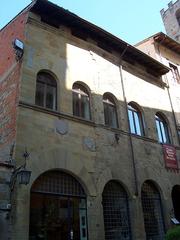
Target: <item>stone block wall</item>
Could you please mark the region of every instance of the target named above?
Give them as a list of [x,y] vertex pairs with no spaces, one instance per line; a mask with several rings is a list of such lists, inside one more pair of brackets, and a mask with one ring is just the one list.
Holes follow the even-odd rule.
[[180,42],[180,26],[177,19],[176,15],[177,11],[180,11],[180,0],[178,0],[173,3],[171,0],[168,5],[168,9],[166,10],[162,9],[161,12],[162,19],[166,30],[167,35],[168,35],[175,40]]

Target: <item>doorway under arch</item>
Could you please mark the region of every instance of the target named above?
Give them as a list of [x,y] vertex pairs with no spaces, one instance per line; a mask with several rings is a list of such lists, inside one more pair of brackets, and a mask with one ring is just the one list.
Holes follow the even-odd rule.
[[161,197],[159,191],[153,182],[152,182],[148,180],[143,183],[141,191],[141,198],[143,211],[144,219],[144,223],[146,235],[146,240],[159,240],[164,239],[165,230],[164,227],[164,221],[163,217],[162,208]]
[[118,182],[114,180],[110,180],[105,186],[102,195],[102,199],[104,220],[105,236],[105,240],[115,240],[119,239],[124,240],[131,240],[131,230],[129,212],[128,196],[125,190],[122,185]]
[[36,180],[32,186],[31,190],[30,211],[30,223],[29,240],[39,240],[41,239],[46,240],[87,240],[87,229],[86,206],[86,195],[81,185],[75,178],[68,174],[64,172],[55,170],[56,171],[50,171],[43,174]]
[[172,190],[172,199],[174,211],[175,218],[180,222],[180,185],[175,185]]

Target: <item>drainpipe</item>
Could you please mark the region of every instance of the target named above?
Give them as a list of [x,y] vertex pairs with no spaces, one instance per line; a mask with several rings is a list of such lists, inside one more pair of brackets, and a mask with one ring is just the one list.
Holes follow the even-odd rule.
[[[169,99],[172,112],[173,116],[173,119],[175,124],[176,134],[178,141],[179,145],[180,143],[180,141],[178,133],[177,123],[175,114],[172,102],[172,98],[169,90],[169,81],[167,75],[165,75],[166,79],[167,86],[167,90]],[[164,35],[164,37],[158,44],[157,42],[157,46],[158,54],[159,54],[161,63],[163,64],[162,57],[160,50],[160,44],[162,44],[166,38],[166,35]],[[173,142],[173,138],[171,138],[172,140],[172,144]]]
[[127,44],[125,49],[123,51],[121,55],[120,56],[119,70],[120,74],[121,83],[123,95],[123,98],[125,103],[126,115],[128,122],[129,142],[130,140],[130,148],[132,159],[133,172],[135,185],[134,187],[135,187],[134,195],[137,196],[138,196],[138,187],[137,178],[136,163],[134,153],[134,149],[133,145],[132,136],[130,130],[130,126],[128,114],[128,108],[126,96],[125,91],[123,76],[122,69],[122,59],[129,46],[128,44]]

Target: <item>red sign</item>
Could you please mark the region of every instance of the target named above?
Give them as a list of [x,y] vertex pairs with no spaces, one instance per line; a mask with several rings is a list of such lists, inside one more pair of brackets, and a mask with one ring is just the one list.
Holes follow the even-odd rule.
[[167,168],[178,169],[177,159],[176,155],[176,151],[175,147],[174,147],[170,145],[163,145],[163,149],[164,155],[165,165]]

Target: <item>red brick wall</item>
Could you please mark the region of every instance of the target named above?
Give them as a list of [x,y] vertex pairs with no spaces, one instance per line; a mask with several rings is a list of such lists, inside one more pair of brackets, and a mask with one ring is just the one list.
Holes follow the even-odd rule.
[[22,61],[17,62],[15,58],[15,53],[12,45],[13,39],[17,38],[23,41],[25,40],[25,27],[27,19],[28,12],[27,11],[17,16],[15,20],[8,24],[5,28],[0,31],[0,47],[1,51],[0,56],[0,161],[9,161],[9,155],[10,149],[12,145],[15,141],[16,131],[16,122],[17,110],[19,95],[19,89],[20,79],[21,65]]

